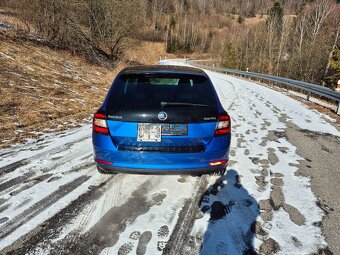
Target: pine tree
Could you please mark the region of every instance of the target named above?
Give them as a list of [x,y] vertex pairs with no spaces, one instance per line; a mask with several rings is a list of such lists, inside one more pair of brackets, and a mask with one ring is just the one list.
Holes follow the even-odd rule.
[[340,72],[340,49],[335,49],[333,53],[333,56],[331,60],[330,61],[330,69],[334,71]]
[[222,62],[222,66],[228,68],[238,68],[236,67],[237,61],[237,50],[235,46],[232,42],[228,42],[226,46],[226,51],[224,56],[223,57]]
[[237,19],[238,23],[242,24],[244,22],[245,18],[241,15],[239,15],[238,20]]
[[272,24],[274,25],[278,35],[280,35],[282,31],[283,22],[284,12],[280,2],[276,1],[275,1],[268,13],[267,24]]
[[256,17],[256,8],[255,1],[253,1],[249,14],[250,17]]

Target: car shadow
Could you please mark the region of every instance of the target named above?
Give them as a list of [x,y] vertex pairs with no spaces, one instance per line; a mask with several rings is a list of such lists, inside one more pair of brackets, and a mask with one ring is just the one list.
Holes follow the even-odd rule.
[[230,168],[225,175],[216,180],[214,184],[210,186],[202,196],[199,205],[202,212],[210,215],[209,223],[207,229],[204,234],[199,255],[245,254],[256,254],[254,247],[254,236],[256,219],[259,214],[259,208],[256,201],[248,192],[240,182],[240,178],[236,170]]

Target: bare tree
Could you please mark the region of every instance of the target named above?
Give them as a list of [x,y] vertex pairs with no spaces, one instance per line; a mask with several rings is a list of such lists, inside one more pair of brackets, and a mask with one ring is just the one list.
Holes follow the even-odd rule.
[[121,0],[81,0],[77,1],[57,0],[22,0],[20,7],[22,20],[28,23],[32,26],[32,31],[39,37],[44,39],[53,46],[64,48],[79,52],[89,56],[101,55],[111,60],[117,59],[121,53],[124,46],[124,40],[128,37],[133,37],[137,35],[142,23],[140,19],[141,15],[137,13],[140,9],[138,0],[131,0],[127,1]]
[[333,30],[334,37],[333,44],[329,53],[327,64],[325,69],[324,76],[325,77],[327,76],[329,71],[333,56],[336,50],[339,50],[339,46],[340,26],[340,9],[338,6],[337,10],[339,11],[335,11],[335,17],[333,17],[332,21],[334,22],[333,25],[334,29]]
[[284,20],[282,27],[282,29],[280,39],[279,48],[277,57],[276,70],[276,75],[279,75],[280,73],[281,67],[281,63],[283,56],[284,55],[286,51],[287,45],[289,39],[291,27],[291,22],[288,20]]
[[311,29],[309,30],[310,32],[310,36],[312,39],[312,43],[314,43],[317,38],[318,35],[325,22],[325,21],[328,16],[332,11],[334,9],[335,5],[334,1],[326,0],[316,0],[314,4],[314,6],[312,6],[312,10],[310,18],[310,25]]

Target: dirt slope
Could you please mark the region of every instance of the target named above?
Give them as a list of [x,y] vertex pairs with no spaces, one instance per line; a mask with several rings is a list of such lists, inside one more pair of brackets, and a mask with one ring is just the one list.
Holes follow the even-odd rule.
[[81,58],[73,56],[68,52],[53,50],[45,46],[40,46],[34,43],[11,38],[0,32],[0,92],[1,96],[0,103],[0,135],[1,147],[30,138],[36,137],[41,132],[63,129],[80,123],[89,118],[91,113],[100,105],[117,71],[125,65],[120,63],[113,69],[91,65]]

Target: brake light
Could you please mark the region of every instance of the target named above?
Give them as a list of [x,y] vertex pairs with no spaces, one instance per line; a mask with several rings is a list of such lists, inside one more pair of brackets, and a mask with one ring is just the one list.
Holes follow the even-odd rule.
[[99,133],[108,135],[109,133],[109,131],[107,125],[106,119],[106,115],[101,113],[96,113],[94,114],[93,123],[93,131]]
[[229,161],[225,160],[219,160],[221,161],[210,162],[209,165],[212,166],[216,166],[225,164]]
[[222,115],[220,116],[219,116],[216,128],[214,135],[216,136],[220,136],[230,134],[230,116],[228,115]]

